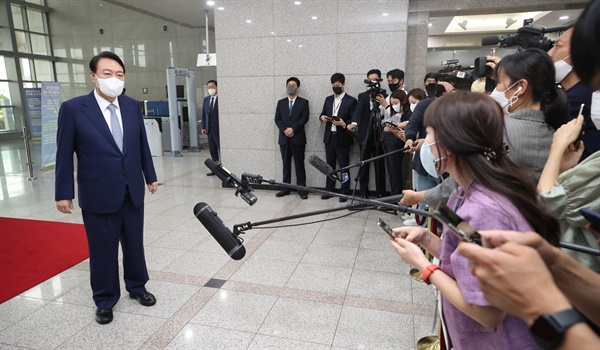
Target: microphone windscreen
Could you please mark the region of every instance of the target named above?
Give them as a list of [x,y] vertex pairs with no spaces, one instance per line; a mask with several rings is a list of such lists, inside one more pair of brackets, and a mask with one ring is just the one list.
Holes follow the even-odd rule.
[[222,182],[229,184],[229,183],[231,179],[230,175],[225,172],[218,163],[209,158],[207,158],[204,163]]
[[313,154],[308,157],[308,161],[309,163],[323,174],[327,176],[330,176],[334,171],[329,164],[328,164],[317,156]]
[[228,254],[233,260],[239,260],[243,258],[246,252],[244,247],[238,237],[235,236],[226,226],[208,204],[201,202],[194,207],[194,214],[202,224],[219,244]]
[[499,43],[500,42],[500,38],[497,36],[492,36],[488,37],[483,37],[481,40],[481,44],[482,46],[495,45]]

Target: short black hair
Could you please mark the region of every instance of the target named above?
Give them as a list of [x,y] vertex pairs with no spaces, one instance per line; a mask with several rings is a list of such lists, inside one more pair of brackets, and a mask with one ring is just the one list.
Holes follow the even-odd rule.
[[381,77],[381,71],[378,69],[372,69],[368,71],[367,76],[367,77],[372,74],[377,74],[380,79]]
[[403,72],[405,71],[396,68],[389,71],[386,76],[388,77],[390,76],[394,79],[404,80],[405,73]]
[[106,51],[105,51],[95,56],[90,60],[89,65],[90,71],[96,73],[97,68],[97,64],[100,59],[105,58],[111,59],[117,62],[123,69],[123,73],[125,73],[125,67],[123,62],[120,57],[112,52]]
[[331,84],[333,84],[336,82],[340,82],[338,83],[344,84],[345,82],[345,78],[344,74],[340,73],[334,73],[331,77]]
[[295,81],[298,87],[300,87],[300,80],[296,77],[292,77],[288,78],[286,82],[286,87],[287,85],[290,81]]
[[208,84],[213,83],[218,87],[217,81],[215,80],[209,80],[207,83],[207,87],[208,85]]
[[424,78],[424,82],[428,81],[426,80],[431,78],[435,79],[436,83],[438,80],[438,76],[437,74],[433,72],[430,72],[426,74]]
[[570,50],[575,72],[584,84],[590,85],[596,72],[600,70],[600,21],[597,20],[600,16],[600,1],[596,0],[590,2],[579,18],[575,26],[571,40],[571,46]]

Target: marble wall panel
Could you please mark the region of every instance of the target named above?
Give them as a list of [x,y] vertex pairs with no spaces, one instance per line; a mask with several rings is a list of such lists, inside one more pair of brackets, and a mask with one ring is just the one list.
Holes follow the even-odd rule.
[[231,76],[258,76],[273,75],[274,67],[274,37],[262,37],[259,38],[220,39],[217,46],[217,59],[219,71],[219,75],[224,77]]
[[345,34],[338,35],[338,70],[347,74],[366,74],[370,69],[375,68],[380,69],[383,76],[388,71],[394,68],[404,69],[406,64],[406,31],[401,31],[397,32],[367,33]]
[[[251,1],[241,0],[221,0],[218,5],[224,7],[224,11],[215,11],[215,23],[217,23],[215,30],[216,39],[232,38],[272,36],[274,31],[274,0],[255,0]],[[246,23],[248,19],[252,23]]]
[[276,36],[284,36],[326,34],[331,34],[337,32],[338,16],[338,2],[334,0],[327,1],[317,0],[303,0],[300,5],[295,5],[293,1],[279,1],[277,0],[273,2],[274,10],[274,31]]
[[401,31],[406,30],[407,22],[408,4],[409,0],[392,0],[370,1],[342,0],[338,0],[338,33],[364,33],[371,32],[376,33]]
[[297,36],[277,36],[274,40],[274,59],[275,75],[287,75],[292,76],[305,75],[309,74],[314,75],[321,74],[330,75],[336,72],[337,48],[337,36],[333,34],[329,35]]

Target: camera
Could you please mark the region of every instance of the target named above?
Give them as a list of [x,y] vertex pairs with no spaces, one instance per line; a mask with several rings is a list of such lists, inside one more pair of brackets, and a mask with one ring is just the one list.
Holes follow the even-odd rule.
[[379,103],[377,101],[377,95],[380,95],[385,96],[386,94],[386,90],[381,88],[380,81],[381,83],[382,79],[378,79],[373,81],[366,79],[365,78],[364,83],[367,84],[367,90],[369,91],[370,99],[373,104],[373,108],[379,107]]
[[520,50],[531,48],[538,48],[548,52],[554,45],[554,41],[548,38],[544,35],[545,33],[558,32],[568,29],[568,26],[552,27],[548,28],[533,24],[533,18],[523,20],[523,26],[517,30],[517,34],[500,37],[496,36],[482,38],[482,46],[494,45],[499,44],[500,47],[505,48],[514,46],[518,46]]

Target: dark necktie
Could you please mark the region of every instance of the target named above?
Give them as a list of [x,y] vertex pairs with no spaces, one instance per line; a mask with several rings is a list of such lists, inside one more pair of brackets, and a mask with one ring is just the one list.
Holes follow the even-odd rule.
[[116,106],[113,104],[109,104],[108,108],[110,111],[110,116],[111,132],[116,143],[121,152],[123,151],[123,136],[121,127],[118,118],[116,114],[115,109]]
[[291,117],[291,114],[293,106],[293,100],[289,100],[289,114]]
[[209,116],[212,116],[214,108],[214,97],[211,97],[211,100],[209,108]]

